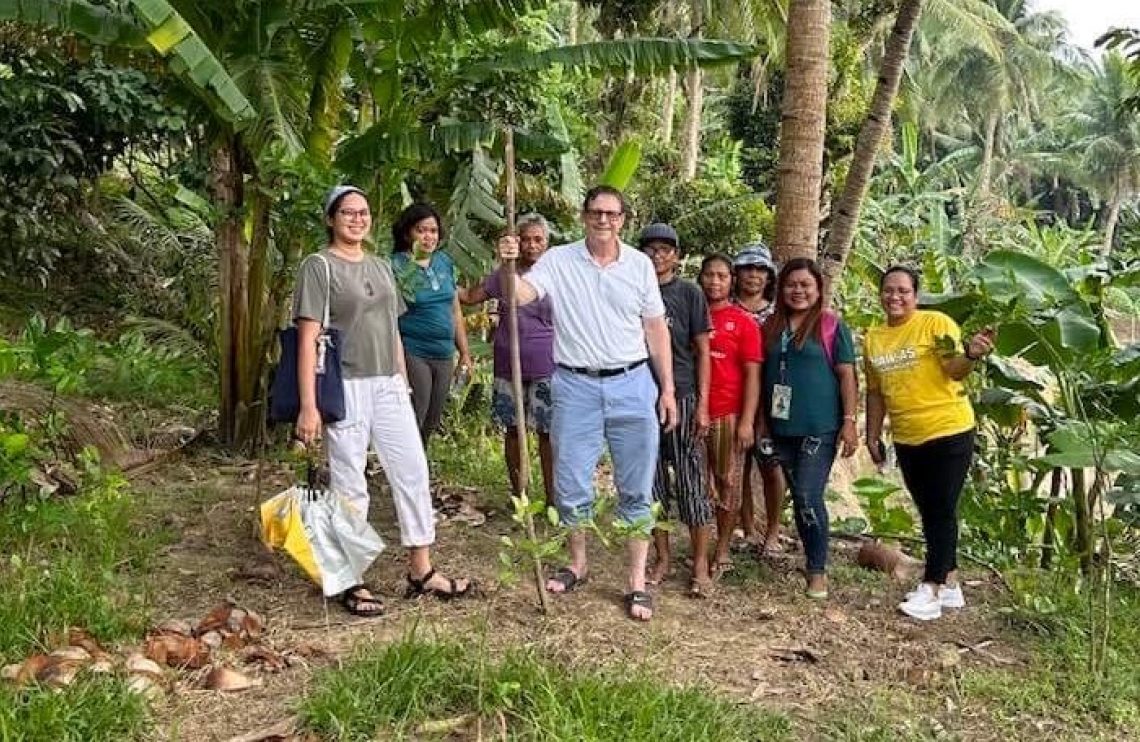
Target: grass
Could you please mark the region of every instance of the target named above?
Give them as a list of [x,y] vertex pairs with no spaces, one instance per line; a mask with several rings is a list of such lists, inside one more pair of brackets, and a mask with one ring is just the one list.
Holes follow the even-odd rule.
[[[132,522],[136,507],[120,477],[105,473],[88,460],[78,495],[64,498],[14,494],[0,505],[0,655],[0,664],[19,663],[30,654],[55,648],[55,638],[64,634],[69,626],[83,627],[104,644],[139,637],[149,620],[142,575],[158,539],[139,532]],[[18,688],[0,683],[0,741],[141,740],[151,727],[146,701],[126,689],[124,679],[81,674],[73,684],[59,691],[33,686]]]
[[130,692],[121,679],[110,677],[94,677],[80,680],[62,691],[33,687],[19,690],[0,684],[0,742],[89,742],[97,740],[113,740],[120,742],[143,739],[149,728],[149,712],[145,701],[137,694]]
[[341,668],[317,676],[312,693],[300,703],[300,716],[308,729],[333,740],[414,739],[430,738],[428,723],[470,715],[479,715],[491,729],[498,729],[500,714],[510,739],[579,742],[585,740],[722,740],[778,740],[791,738],[791,723],[785,716],[720,699],[706,687],[677,688],[663,684],[646,669],[619,667],[601,673],[571,670],[517,649],[491,659],[473,647],[446,643],[424,642],[409,637],[384,648],[367,650]]
[[135,506],[121,478],[89,467],[79,495],[66,498],[52,498],[30,495],[6,502],[0,509],[0,588],[0,660],[13,663],[31,651],[43,648],[51,635],[64,633],[69,626],[84,627],[101,640],[110,641],[140,634],[148,618],[141,582],[134,576],[143,571],[156,543],[154,537],[141,536],[131,522]]
[[1093,674],[1088,667],[1089,646],[1087,595],[1077,591],[1068,579],[1056,574],[1036,576],[1033,581],[1019,585],[1019,604],[1007,614],[1015,630],[1027,639],[1033,655],[1028,671],[1014,673],[996,668],[965,673],[962,684],[964,696],[984,704],[997,725],[1010,733],[1025,728],[1026,720],[1046,719],[1069,728],[1087,728],[1088,738],[1111,737],[1135,730],[1140,724],[1140,614],[1140,590],[1122,585],[1114,586],[1113,616],[1107,663],[1104,674]]

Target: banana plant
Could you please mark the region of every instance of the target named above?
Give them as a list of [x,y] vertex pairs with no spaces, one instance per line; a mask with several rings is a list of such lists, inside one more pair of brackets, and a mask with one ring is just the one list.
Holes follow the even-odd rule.
[[[1021,490],[1031,501],[1039,497],[1038,486],[1050,474],[1058,483],[1067,477],[1073,527],[1070,545],[1086,572],[1092,566],[1094,552],[1107,546],[1095,538],[1096,514],[1119,475],[1140,476],[1140,458],[1134,453],[1140,433],[1134,421],[1140,416],[1140,346],[1118,347],[1104,311],[1104,295],[1112,285],[1136,285],[1140,271],[1136,266],[1114,271],[1102,263],[1091,263],[1062,270],[1026,253],[999,250],[989,253],[967,278],[962,292],[926,298],[925,304],[954,316],[968,332],[986,325],[997,328],[996,354],[987,367],[989,387],[981,393],[979,409],[986,419],[1001,427],[1034,425],[1041,451],[1030,456],[1029,466],[1038,473],[1030,487]],[[1053,507],[1043,527],[1048,532],[1058,521]]]

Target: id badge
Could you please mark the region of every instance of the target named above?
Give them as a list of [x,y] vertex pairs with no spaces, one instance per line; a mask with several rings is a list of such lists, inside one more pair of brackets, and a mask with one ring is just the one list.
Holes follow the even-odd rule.
[[774,419],[787,420],[790,418],[790,412],[792,393],[792,387],[781,384],[774,384],[772,391],[771,414]]

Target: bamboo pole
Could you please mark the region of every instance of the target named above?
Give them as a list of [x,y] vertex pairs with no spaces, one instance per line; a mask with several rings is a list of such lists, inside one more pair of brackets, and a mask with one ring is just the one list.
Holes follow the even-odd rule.
[[[519,464],[516,480],[518,484],[515,496],[526,499],[530,480],[530,467],[521,366],[520,345],[518,328],[517,259],[504,261],[502,269],[503,290],[508,302],[508,325],[512,386],[515,405],[515,421],[518,438]],[[508,234],[516,236],[516,178],[513,127],[507,126],[504,131],[504,143],[506,171],[506,213]],[[536,553],[533,557],[533,574],[542,614],[549,612],[541,559]],[[524,513],[524,522],[528,540],[533,544],[537,541],[534,520],[528,506]]]

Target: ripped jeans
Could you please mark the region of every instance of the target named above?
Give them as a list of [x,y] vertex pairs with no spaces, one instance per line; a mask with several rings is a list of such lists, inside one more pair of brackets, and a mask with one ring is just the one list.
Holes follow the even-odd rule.
[[773,441],[776,453],[788,484],[793,502],[795,522],[806,557],[806,570],[809,575],[825,573],[828,558],[829,518],[826,506],[825,495],[830,473],[837,451],[837,431],[816,436],[792,437],[775,437]]

